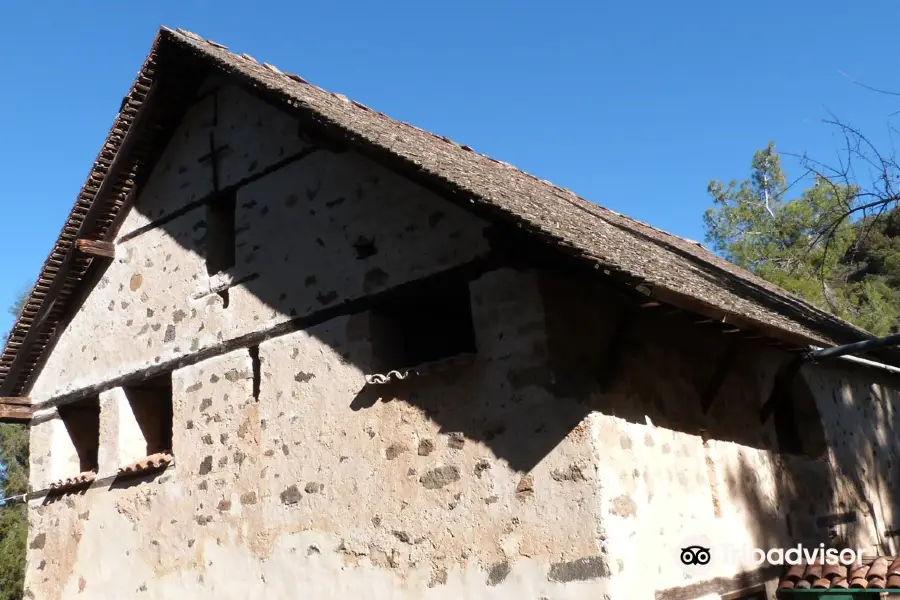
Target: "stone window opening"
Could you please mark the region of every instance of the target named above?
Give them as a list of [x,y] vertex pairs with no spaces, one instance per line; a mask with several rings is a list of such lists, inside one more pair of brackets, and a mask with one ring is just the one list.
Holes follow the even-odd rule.
[[252,396],[257,403],[259,401],[261,389],[261,360],[258,345],[249,347],[249,353],[251,358],[252,368]]
[[798,371],[787,381],[779,382],[774,393],[779,394],[778,403],[774,415],[775,430],[779,451],[786,454],[799,455],[818,460],[824,460],[827,456],[827,442],[821,416],[813,393],[805,377]]
[[99,397],[90,397],[83,400],[58,407],[59,414],[71,441],[74,451],[73,462],[77,460],[79,473],[97,472],[99,464],[100,408]]
[[171,462],[173,446],[173,418],[171,373],[141,383],[123,388],[131,413],[130,426],[124,428],[120,444],[121,462],[128,463],[119,467],[119,474],[136,473],[167,465]]
[[372,310],[372,338],[375,370],[384,372],[436,362],[477,351],[468,281],[432,281],[414,286],[392,295]]
[[236,191],[230,191],[217,196],[209,201],[206,206],[206,220],[207,228],[205,242],[206,262],[208,275],[212,277],[218,274],[226,273],[236,265]]

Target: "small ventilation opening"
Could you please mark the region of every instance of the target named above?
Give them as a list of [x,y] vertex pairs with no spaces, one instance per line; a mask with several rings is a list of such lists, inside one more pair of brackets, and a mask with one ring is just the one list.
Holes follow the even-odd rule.
[[234,266],[236,261],[235,232],[236,210],[236,193],[232,191],[218,196],[207,203],[207,212],[206,253],[207,271],[210,276],[220,273],[226,272]]
[[172,394],[171,374],[152,379],[139,385],[125,387],[125,393],[145,444],[147,456],[162,452],[172,453],[173,423]]
[[475,353],[476,347],[468,281],[438,281],[417,285],[393,295],[373,311],[373,348],[376,359],[375,369],[385,371],[435,361],[465,353]]
[[249,353],[251,358],[253,378],[252,379],[252,395],[255,401],[259,401],[261,384],[261,361],[259,351],[259,346],[251,346],[249,349]]
[[59,414],[68,434],[77,455],[80,472],[97,471],[98,467],[99,436],[100,428],[100,406],[98,397],[94,397],[59,407]]

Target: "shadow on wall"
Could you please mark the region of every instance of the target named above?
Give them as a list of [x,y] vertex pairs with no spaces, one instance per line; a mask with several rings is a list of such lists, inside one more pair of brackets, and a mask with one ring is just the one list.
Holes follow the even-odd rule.
[[[180,366],[180,355],[256,345],[268,336],[303,329],[338,316],[391,306],[410,296],[424,298],[422,280],[438,288],[469,282],[502,265],[548,267],[546,257],[525,247],[496,243],[510,232],[494,228],[361,157],[305,138],[298,142],[295,122],[290,122],[291,141],[271,136],[271,148],[233,144],[228,163],[217,171],[211,168],[207,131],[192,132],[187,118],[185,138],[201,141],[163,155],[153,180],[172,182],[135,207],[146,223],[119,240],[122,257],[107,272],[108,284],[130,290],[132,301],[111,301],[109,308],[134,338],[134,347],[116,353],[148,357],[145,363],[158,370]],[[490,360],[444,376],[362,389],[349,408],[364,411],[378,401],[404,401],[419,407],[447,433],[456,432],[485,445],[517,471],[529,471],[594,411],[631,421],[763,450],[775,448],[773,428],[759,424],[759,409],[771,386],[773,365],[786,358],[744,339],[735,341],[717,329],[705,330],[682,315],[663,315],[612,300],[610,294],[589,292],[584,280],[545,278],[539,293],[544,314],[529,312],[528,295],[509,289],[503,313],[478,325],[492,327]],[[858,390],[845,401],[820,406],[836,419],[835,464],[787,456],[779,465],[777,509],[761,497],[750,465],[741,464],[726,480],[742,495],[763,540],[788,511],[790,536],[805,540],[835,533],[822,519],[870,502],[882,512],[869,484],[873,470],[896,468],[895,414],[875,413],[875,402]],[[191,110],[230,110],[228,101],[200,103]],[[245,175],[223,182],[210,180],[235,172],[237,163],[246,165]],[[886,506],[895,504],[893,489],[881,489]],[[392,365],[357,364],[366,374]],[[194,193],[200,180],[218,194]],[[431,319],[440,339],[453,334]],[[504,336],[513,336],[516,345],[503,352]],[[238,117],[252,123],[249,103]],[[409,347],[391,351],[409,359]]]
[[[493,393],[486,386],[480,386],[487,378],[476,372],[477,367],[471,367],[460,373],[468,382],[460,385],[456,373],[450,372],[444,377],[398,382],[382,386],[366,386],[350,405],[353,410],[370,409],[378,403],[406,402],[417,407],[439,426],[439,432],[448,435],[461,434],[465,439],[485,444],[496,457],[506,461],[510,468],[523,473],[530,471],[581,423],[590,411],[585,405],[566,399],[553,399],[546,390],[535,388],[511,394]],[[421,454],[429,453],[429,448],[419,448]]]
[[[813,431],[823,422],[827,448],[825,456],[815,458],[804,453],[782,454],[776,457],[775,503],[771,503],[758,483],[759,468],[745,459],[729,470],[725,478],[729,491],[747,508],[747,522],[753,526],[755,539],[766,541],[771,547],[798,544],[843,548],[864,548],[868,551],[891,555],[897,553],[895,508],[900,500],[900,490],[891,483],[897,480],[900,451],[898,440],[898,416],[893,406],[897,393],[886,386],[897,384],[874,371],[856,369],[836,363],[805,368],[799,377],[806,383],[821,415],[812,420],[808,410],[798,407],[797,413],[805,416],[798,426]],[[803,401],[795,394],[794,401]]]
[[715,501],[733,503],[728,512],[741,518],[760,545],[825,544],[830,547],[877,547],[877,552],[895,553],[895,545],[884,530],[896,530],[893,507],[900,505],[900,491],[892,484],[900,473],[896,380],[877,371],[852,367],[840,362],[808,366],[786,381],[784,403],[762,424],[759,409],[776,391],[776,375],[792,360],[789,355],[749,340],[733,339],[710,325],[698,324],[690,317],[632,308],[583,293],[584,286],[575,280],[558,280],[544,293],[557,391],[587,403],[591,409],[640,425],[650,425],[719,442],[714,475],[724,488]]
[[[208,110],[219,111],[220,123],[232,117],[264,130],[280,119],[229,91],[215,103],[206,96],[184,120],[176,140],[161,159],[117,242],[117,258],[98,287],[116,300],[98,300],[93,316],[82,314],[84,321],[111,320],[135,341],[124,349],[80,348],[90,363],[135,366],[151,377],[233,348],[255,347],[268,338],[311,327],[343,315],[370,312],[393,326],[379,329],[379,344],[372,363],[354,365],[364,373],[382,372],[476,351],[472,340],[458,334],[465,328],[478,329],[478,361],[454,381],[435,376],[393,386],[367,387],[348,409],[362,410],[383,394],[417,406],[447,433],[456,433],[485,444],[516,471],[529,471],[581,423],[590,410],[586,404],[552,395],[540,298],[511,289],[487,291],[500,294],[501,311],[486,318],[492,345],[526,344],[503,352],[483,347],[484,331],[470,321],[494,307],[489,297],[481,309],[468,286],[488,272],[511,265],[531,267],[529,252],[470,214],[360,156],[308,138],[293,121],[264,143],[230,144],[215,175],[208,154]],[[433,347],[441,340],[452,340],[452,348]],[[220,192],[200,194],[203,185]],[[234,175],[246,166],[244,177]]]

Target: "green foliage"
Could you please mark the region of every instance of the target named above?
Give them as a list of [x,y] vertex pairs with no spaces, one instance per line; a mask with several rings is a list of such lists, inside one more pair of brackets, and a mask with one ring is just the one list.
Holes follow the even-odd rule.
[[[0,600],[19,600],[23,598],[27,532],[27,517],[25,503],[18,502],[0,506]],[[11,424],[0,424],[0,468],[2,468],[2,483],[0,483],[0,493],[4,498],[26,493],[28,484],[29,431],[25,426]],[[22,292],[8,311],[16,317],[27,298],[27,292]]]
[[[20,600],[23,596],[27,530],[27,517],[25,503],[18,502],[0,507],[0,600]],[[5,468],[5,480],[2,487],[4,497],[22,494],[27,490],[28,476],[28,430],[22,425],[2,424],[0,428],[0,458]]]
[[24,576],[26,556],[27,522],[25,504],[3,508],[0,512],[0,600],[19,600],[23,598],[24,588]]
[[14,317],[18,317],[21,310],[24,305],[27,301],[30,294],[30,290],[22,290],[17,296],[17,297],[13,304],[8,308],[8,312]]
[[704,215],[707,241],[727,259],[831,312],[856,324],[877,335],[885,335],[896,330],[900,311],[900,214],[896,211],[880,217],[853,221],[847,217],[848,208],[860,190],[851,186],[834,184],[818,177],[810,187],[790,198],[780,160],[772,142],[767,147],[754,153],[750,178],[741,182],[731,181],[727,185],[713,179],[708,188],[714,204]]

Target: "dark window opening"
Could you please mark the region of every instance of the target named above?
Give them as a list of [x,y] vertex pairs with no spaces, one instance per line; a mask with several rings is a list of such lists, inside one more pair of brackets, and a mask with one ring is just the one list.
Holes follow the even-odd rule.
[[381,371],[414,366],[466,353],[475,353],[476,347],[468,281],[437,281],[418,285],[392,295],[372,312],[373,348],[376,359],[375,369]]
[[172,392],[171,374],[167,374],[153,379],[138,385],[126,387],[125,392],[134,416],[146,443],[146,456],[163,452],[172,453],[173,423]]
[[261,360],[259,354],[259,346],[251,346],[249,350],[252,366],[252,395],[255,401],[259,401],[261,382]]
[[358,260],[363,260],[371,257],[377,254],[377,251],[374,240],[361,237],[353,244]]
[[65,405],[59,407],[59,414],[64,424],[78,456],[80,472],[97,471],[99,465],[98,461],[100,422],[100,406],[98,397],[94,397]]
[[774,415],[774,423],[779,451],[783,453],[792,454],[802,454],[802,446],[799,428],[796,416],[794,412],[792,402],[788,399],[776,408]]
[[814,459],[824,459],[827,454],[827,446],[822,419],[814,396],[804,376],[797,372],[789,381],[784,379],[777,384],[775,393],[779,394],[774,414],[774,423],[779,451],[788,454],[802,455]]
[[209,275],[225,272],[234,266],[236,261],[235,231],[236,225],[236,193],[232,191],[218,196],[209,201],[206,206],[207,213],[206,252],[207,271]]

